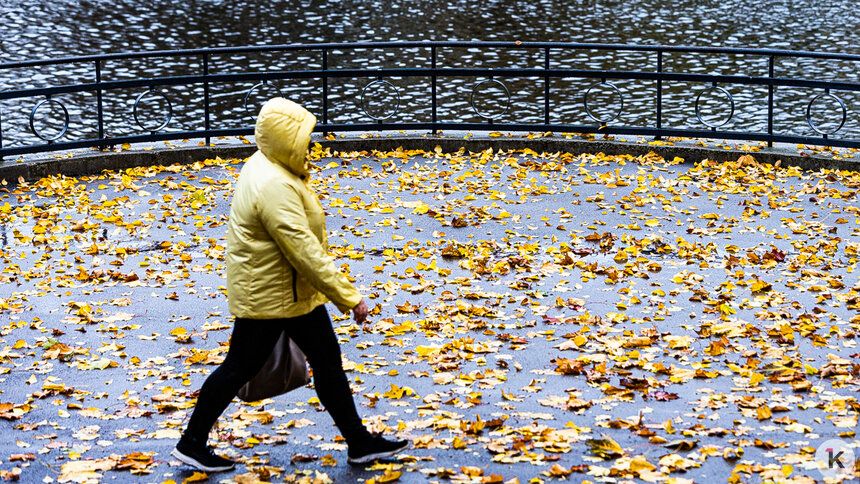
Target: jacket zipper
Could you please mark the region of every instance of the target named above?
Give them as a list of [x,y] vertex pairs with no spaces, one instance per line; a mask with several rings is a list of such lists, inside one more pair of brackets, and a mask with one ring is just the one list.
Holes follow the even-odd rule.
[[293,298],[293,302],[297,302],[298,301],[297,292],[297,271],[293,268],[291,269],[292,273],[292,284]]

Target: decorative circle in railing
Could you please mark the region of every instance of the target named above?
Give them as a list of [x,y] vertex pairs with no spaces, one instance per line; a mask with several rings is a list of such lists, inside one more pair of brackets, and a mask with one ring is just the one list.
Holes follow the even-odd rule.
[[[136,123],[140,128],[141,130],[148,131],[152,133],[156,133],[166,127],[172,119],[173,111],[172,104],[168,97],[159,90],[152,88],[138,95],[133,106],[133,116]],[[141,121],[139,115],[139,107],[140,103],[146,96],[151,94],[159,96],[167,103],[167,115],[164,121],[160,124],[153,128],[146,127]]]
[[[470,104],[476,114],[485,119],[493,120],[499,118],[506,113],[511,103],[511,96],[507,87],[503,82],[493,79],[488,79],[478,83],[473,86],[470,97]],[[496,113],[494,113],[487,111],[482,111],[477,108],[475,104],[475,95],[479,90],[480,86],[488,85],[499,86],[504,91],[506,98],[503,108]]]
[[[586,113],[592,120],[603,124],[607,124],[613,121],[619,117],[623,110],[624,104],[624,100],[623,95],[616,85],[610,82],[603,81],[594,84],[589,87],[584,96],[583,102]],[[590,94],[594,88],[599,86],[607,86],[613,90],[618,96],[620,105],[616,113],[611,118],[599,118],[591,111],[588,100]]]
[[[735,111],[735,103],[731,94],[725,89],[716,86],[712,86],[707,88],[698,94],[695,101],[695,113],[699,122],[710,128],[715,129],[722,127],[731,121]],[[711,124],[704,120],[701,114],[700,104],[700,100],[703,95],[712,91],[717,91],[725,95],[728,99],[730,103],[730,111],[729,115],[722,123],[716,124]]]
[[[826,91],[825,93],[819,94],[812,98],[807,106],[806,113],[806,120],[810,127],[817,133],[825,136],[834,134],[840,130],[844,125],[847,119],[847,107],[841,98]],[[840,106],[842,113],[842,117],[841,121],[836,128],[830,131],[826,131],[820,130],[818,126],[812,121],[811,114],[811,109],[814,103],[821,98],[828,98],[836,100]]]
[[[48,98],[38,102],[31,111],[29,117],[29,125],[32,132],[41,139],[49,143],[57,140],[63,136],[68,130],[70,120],[68,111],[63,103],[54,99]],[[45,136],[40,130],[36,129],[35,122],[35,117],[38,110],[45,104],[52,106],[58,106],[62,109],[64,118],[63,126],[59,133],[53,136]]]
[[[243,108],[247,110],[248,108],[248,102],[252,94],[257,90],[264,87],[273,87],[278,94],[278,97],[284,97],[279,87],[275,83],[271,83],[264,79],[263,81],[251,87],[246,94],[243,101]],[[249,115],[256,120],[257,112],[250,112]]]
[[[367,84],[362,90],[360,98],[360,102],[361,108],[364,114],[374,120],[381,121],[392,117],[399,111],[400,105],[400,93],[396,86],[386,80],[376,80]],[[371,114],[368,110],[368,93],[372,98],[377,97],[375,94],[393,90],[394,96],[391,96],[396,100],[393,109],[384,110],[377,115]],[[376,93],[373,91],[379,91]]]

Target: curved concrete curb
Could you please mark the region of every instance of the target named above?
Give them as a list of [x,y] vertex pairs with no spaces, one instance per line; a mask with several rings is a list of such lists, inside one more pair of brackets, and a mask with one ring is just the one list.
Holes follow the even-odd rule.
[[129,150],[118,152],[110,151],[106,152],[96,151],[89,153],[76,153],[69,157],[26,160],[21,162],[9,161],[0,164],[0,178],[12,183],[22,179],[30,181],[48,176],[57,175],[76,176],[98,174],[105,170],[121,170],[137,166],[168,165],[176,163],[187,164],[218,156],[225,159],[248,157],[256,149],[254,145],[240,145],[234,146],[199,146],[155,149],[147,151],[139,150]]
[[[399,149],[433,151],[438,145],[443,152],[455,152],[462,148],[476,153],[491,148],[504,151],[528,148],[537,152],[603,153],[609,155],[625,155],[640,156],[653,152],[669,160],[679,157],[690,163],[708,159],[719,161],[737,160],[745,151],[713,147],[654,145],[617,141],[588,140],[553,137],[530,139],[519,137],[456,137],[427,135],[423,136],[394,136],[354,137],[328,140],[316,135],[313,140],[334,151],[346,152],[361,151],[389,151]],[[231,145],[176,147],[161,149],[108,152],[76,153],[69,156],[0,163],[0,178],[12,183],[21,179],[29,181],[52,175],[80,176],[100,173],[104,170],[120,170],[132,167],[176,163],[186,164],[218,156],[224,159],[247,158],[257,149],[252,143]],[[860,167],[860,158],[856,161],[851,158],[836,159],[802,153],[792,149],[773,149],[750,153],[760,162],[773,164],[781,160],[783,166],[797,166],[805,170],[836,169],[857,171]]]

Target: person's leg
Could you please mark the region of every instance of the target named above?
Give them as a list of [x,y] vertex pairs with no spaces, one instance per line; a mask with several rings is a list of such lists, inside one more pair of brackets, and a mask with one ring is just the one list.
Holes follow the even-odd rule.
[[284,329],[290,337],[304,353],[312,369],[315,388],[320,401],[332,417],[340,431],[348,443],[366,440],[370,435],[364,426],[357,412],[347,378],[343,370],[340,348],[325,306],[321,305],[307,315],[289,319],[284,325]]
[[205,443],[212,427],[242,386],[256,375],[271,353],[284,326],[284,320],[253,320],[236,318],[228,352],[222,364],[207,377],[200,390],[196,405],[182,438]]
[[315,388],[320,400],[332,417],[348,444],[348,463],[355,465],[365,464],[375,460],[390,457],[409,447],[409,442],[401,440],[389,440],[379,436],[373,436],[366,429],[357,413],[347,379],[342,367],[340,348],[325,306],[320,306],[307,316],[292,319],[284,325],[287,333],[305,354],[313,370]]

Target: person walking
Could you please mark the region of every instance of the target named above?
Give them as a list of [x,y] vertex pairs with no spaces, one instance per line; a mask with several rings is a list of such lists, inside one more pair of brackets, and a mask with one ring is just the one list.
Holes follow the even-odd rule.
[[357,412],[342,364],[340,348],[324,303],[331,301],[341,312],[351,311],[357,324],[365,321],[369,310],[360,293],[335,266],[333,257],[329,255],[324,213],[318,198],[309,185],[308,149],[316,118],[301,106],[284,98],[274,98],[264,104],[256,121],[255,136],[258,149],[246,162],[235,185],[229,220],[226,261],[229,310],[235,319],[228,352],[222,364],[210,374],[201,387],[195,408],[181,437],[171,455],[183,462],[200,470],[212,472],[230,470],[235,466],[231,460],[216,455],[206,443],[210,430],[242,386],[256,375],[271,353],[281,333],[285,332],[305,354],[312,369],[317,395],[348,444],[348,463],[361,464],[392,456],[410,446],[408,441],[387,439],[369,434]]

